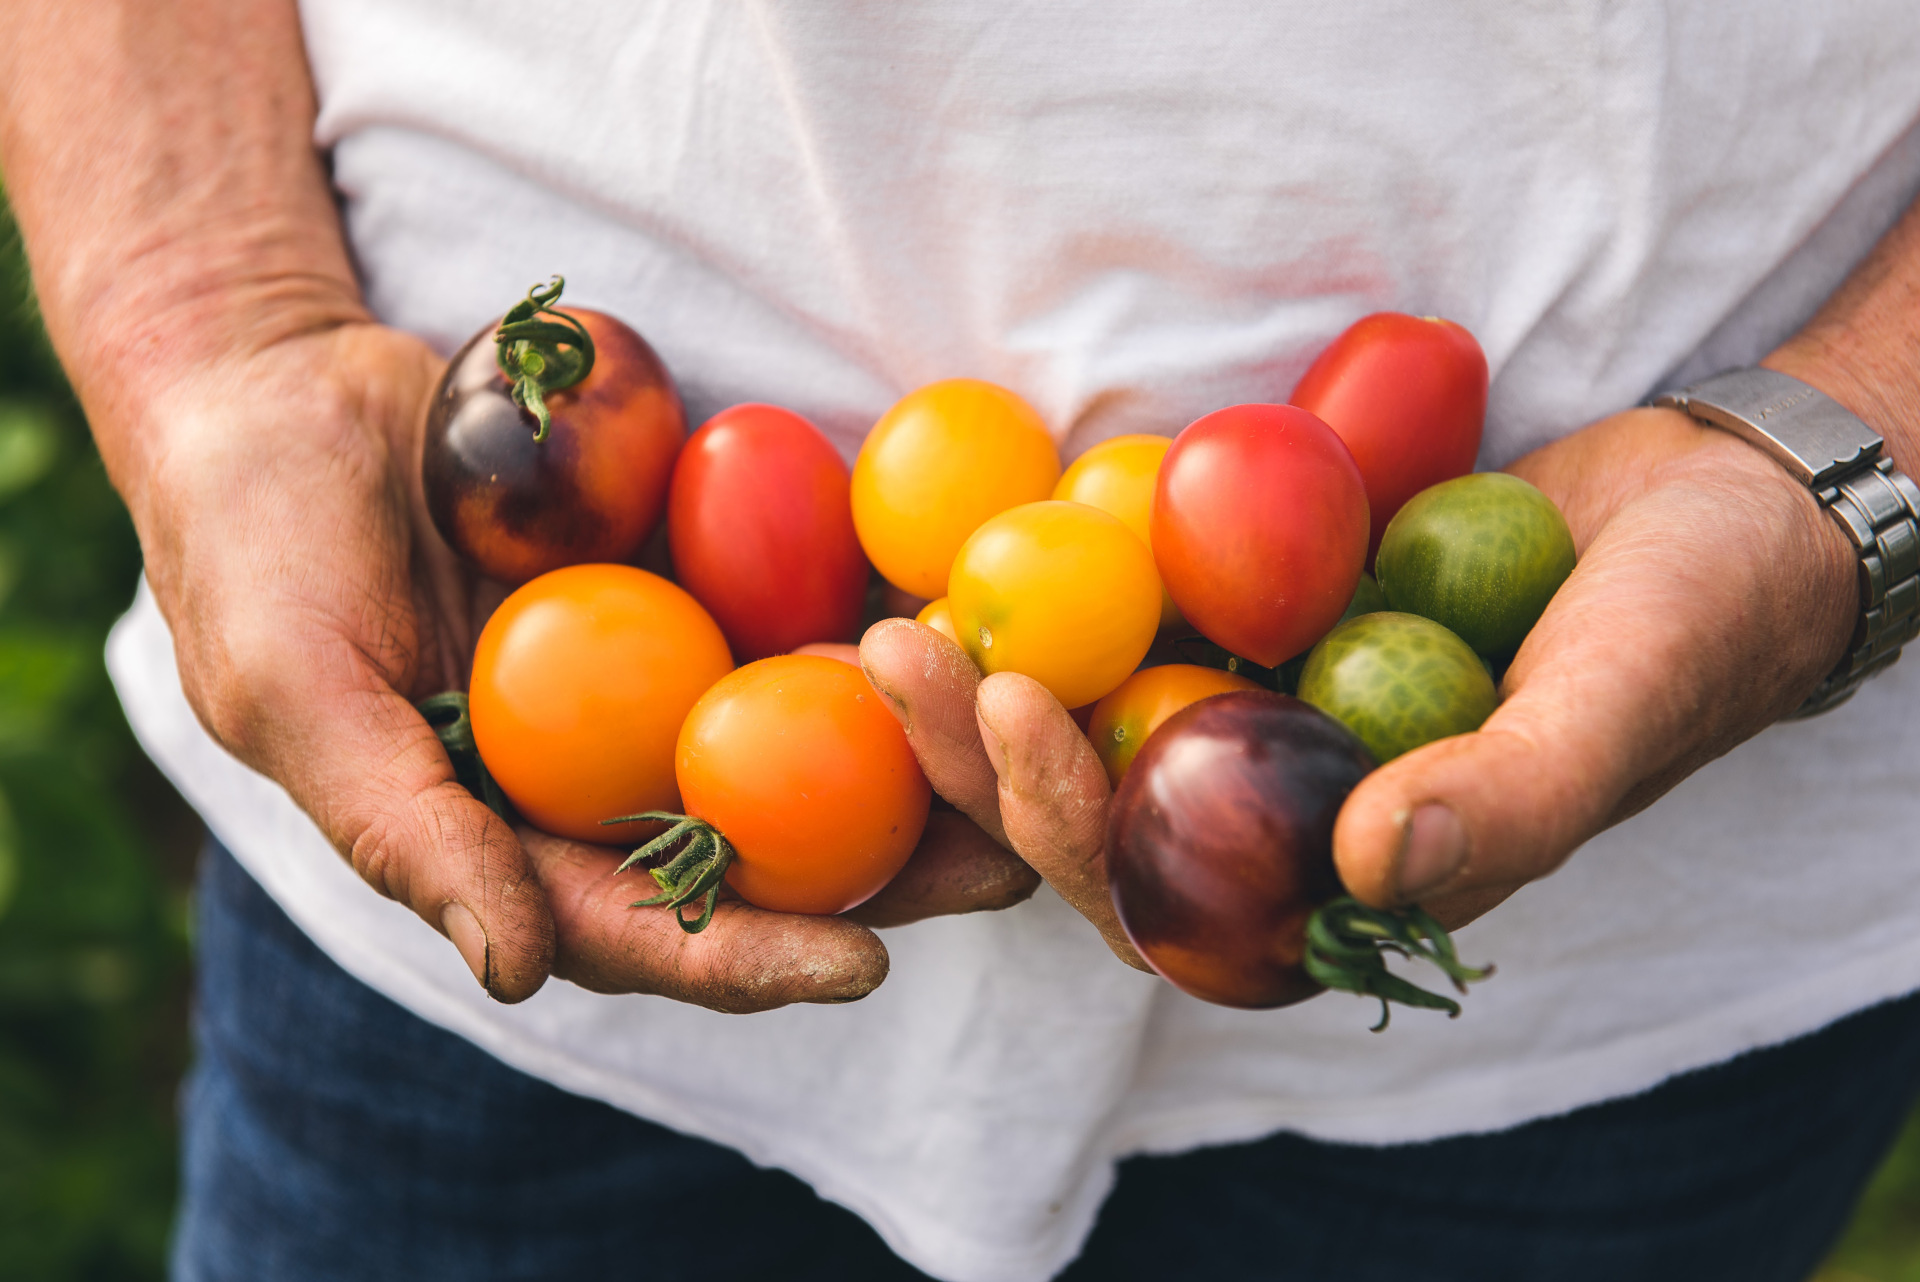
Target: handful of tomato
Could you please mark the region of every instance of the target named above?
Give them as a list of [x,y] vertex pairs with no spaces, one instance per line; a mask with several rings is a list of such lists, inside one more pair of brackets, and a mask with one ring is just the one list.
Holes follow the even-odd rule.
[[[1370,763],[1480,725],[1496,702],[1492,667],[1510,657],[1574,563],[1565,524],[1544,496],[1511,476],[1472,475],[1488,381],[1477,343],[1457,324],[1385,313],[1363,319],[1328,346],[1286,404],[1233,405],[1198,418],[1175,437],[1123,436],[1089,449],[1064,473],[1046,420],[1014,391],[975,379],[946,379],[907,394],[875,423],[850,470],[824,434],[792,410],[756,403],[721,411],[684,442],[671,380],[639,335],[600,313],[557,309],[557,282],[475,337],[450,369],[427,436],[428,507],[449,543],[482,573],[523,583],[488,621],[475,656],[470,694],[473,741],[501,791],[530,823],[577,840],[626,840],[683,926],[702,929],[722,887],[776,912],[839,913],[877,892],[908,859],[925,824],[931,794],[902,728],[857,667],[792,649],[854,639],[874,569],[984,673],[1022,672],[1076,710],[1118,791],[1109,842],[1121,919],[1148,960],[1175,982],[1213,1000],[1263,1006],[1333,986],[1406,999],[1378,961],[1378,944],[1451,959],[1428,921],[1372,923],[1339,904],[1330,861],[1330,816]],[[1260,891],[1228,866],[1247,857],[1222,832],[1286,853]],[[672,580],[629,564],[665,509]],[[1213,904],[1196,888],[1218,883],[1280,898],[1262,906]],[[1253,920],[1293,923],[1279,953],[1242,938]],[[1200,665],[1159,664],[1156,642],[1189,651]],[[1142,788],[1186,807],[1142,806]]]

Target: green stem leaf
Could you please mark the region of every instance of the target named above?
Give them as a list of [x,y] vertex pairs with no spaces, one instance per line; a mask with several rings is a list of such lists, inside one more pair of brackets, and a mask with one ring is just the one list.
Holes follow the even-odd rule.
[[1382,1031],[1388,1026],[1391,1001],[1418,1008],[1441,1010],[1456,1018],[1462,1009],[1454,1000],[1421,988],[1387,970],[1385,959],[1387,953],[1424,960],[1438,967],[1463,995],[1468,984],[1491,976],[1493,967],[1472,967],[1461,963],[1449,935],[1432,917],[1416,906],[1395,913],[1371,908],[1350,897],[1342,897],[1322,906],[1309,919],[1304,967],[1313,979],[1329,988],[1375,998],[1381,1002],[1381,1018],[1372,1031]]
[[492,777],[480,755],[473,735],[467,694],[459,691],[448,691],[424,699],[415,705],[442,743],[455,770],[456,778],[466,789],[509,823],[515,822],[516,818],[509,801]]
[[596,358],[592,336],[578,319],[553,309],[564,288],[564,277],[556,276],[545,286],[534,285],[526,297],[507,312],[495,334],[498,366],[511,385],[513,400],[535,415],[538,424],[534,438],[537,443],[547,439],[552,417],[545,403],[545,395],[577,384],[589,374]]

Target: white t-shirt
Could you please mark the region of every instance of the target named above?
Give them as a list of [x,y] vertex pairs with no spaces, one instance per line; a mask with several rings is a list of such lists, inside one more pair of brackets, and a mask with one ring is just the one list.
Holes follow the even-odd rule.
[[[1905,0],[1814,6],[1783,0],[1217,2],[936,0],[899,4],[585,0],[530,16],[508,0],[306,0],[306,28],[348,226],[376,311],[449,351],[534,282],[563,271],[571,300],[616,311],[649,337],[675,372],[695,420],[730,402],[769,399],[810,415],[848,452],[897,395],[939,376],[977,375],[1016,387],[1049,419],[1068,454],[1121,431],[1169,432],[1224,404],[1283,399],[1316,350],[1356,316],[1378,309],[1444,314],[1479,335],[1495,376],[1482,465],[1492,466],[1642,397],[1666,379],[1753,361],[1824,297],[1920,187],[1920,8]],[[334,959],[376,989],[532,1074],[789,1169],[868,1219],[901,1255],[943,1279],[1043,1279],[1073,1256],[1122,1156],[1296,1130],[1337,1141],[1390,1142],[1493,1129],[1643,1088],[1919,986],[1920,660],[1909,659],[1832,716],[1768,730],[1459,935],[1464,954],[1501,964],[1458,1023],[1409,1011],[1374,1037],[1371,1006],[1340,995],[1264,1014],[1210,1007],[1114,962],[1092,930],[1046,890],[1022,907],[888,931],[892,977],[863,1003],[734,1018],[654,998],[596,996],[557,981],[519,1007],[489,1003],[443,938],[364,887],[278,787],[233,762],[204,735],[181,696],[165,625],[144,592],[110,644],[112,673],[141,740],[247,868]]]

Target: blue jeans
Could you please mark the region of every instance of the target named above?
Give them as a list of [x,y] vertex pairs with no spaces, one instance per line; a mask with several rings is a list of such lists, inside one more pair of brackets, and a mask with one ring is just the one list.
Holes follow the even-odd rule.
[[[920,1278],[851,1213],[821,1201],[796,1179],[523,1075],[359,984],[317,950],[224,850],[212,845],[203,860],[198,907],[197,1061],[184,1093],[184,1194],[173,1258],[177,1282],[561,1279],[854,1281]],[[1330,1145],[1288,1135],[1169,1157],[1130,1159],[1070,1280],[1207,1278],[1212,1282],[1493,1282],[1543,1278],[1558,1282],[1803,1282],[1835,1238],[1920,1085],[1920,995],[1857,1014],[1817,1034],[1673,1080],[1646,1094],[1490,1135],[1387,1148]]]

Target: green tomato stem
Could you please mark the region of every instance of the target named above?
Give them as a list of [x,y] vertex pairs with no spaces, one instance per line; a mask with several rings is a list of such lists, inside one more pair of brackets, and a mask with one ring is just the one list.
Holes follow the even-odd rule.
[[580,320],[553,309],[564,288],[564,278],[556,275],[547,286],[532,286],[526,298],[509,310],[495,333],[498,367],[511,383],[513,400],[535,415],[538,425],[533,440],[543,443],[551,426],[551,415],[545,403],[546,394],[578,384],[591,371],[596,357],[592,338]]
[[1456,1019],[1461,1009],[1457,1001],[1421,988],[1387,971],[1384,954],[1423,958],[1443,970],[1457,991],[1464,994],[1468,983],[1483,980],[1495,972],[1493,966],[1473,967],[1461,963],[1450,937],[1439,923],[1417,906],[1397,911],[1373,909],[1346,895],[1322,906],[1309,917],[1304,967],[1312,978],[1327,987],[1379,999],[1381,1018],[1371,1031],[1382,1032],[1389,1024],[1391,1001],[1418,1008],[1443,1010]]
[[[697,817],[661,811],[654,811],[602,820],[603,826],[641,821],[669,823],[669,829],[633,851],[616,871],[623,872],[637,864],[660,858],[684,839],[685,845],[662,865],[647,870],[661,892],[632,904],[632,908],[660,906],[672,909],[681,928],[690,935],[702,932],[711,921],[724,875],[735,856],[734,848],[717,828]],[[685,915],[685,906],[696,900],[703,901],[699,916],[690,922]]]

